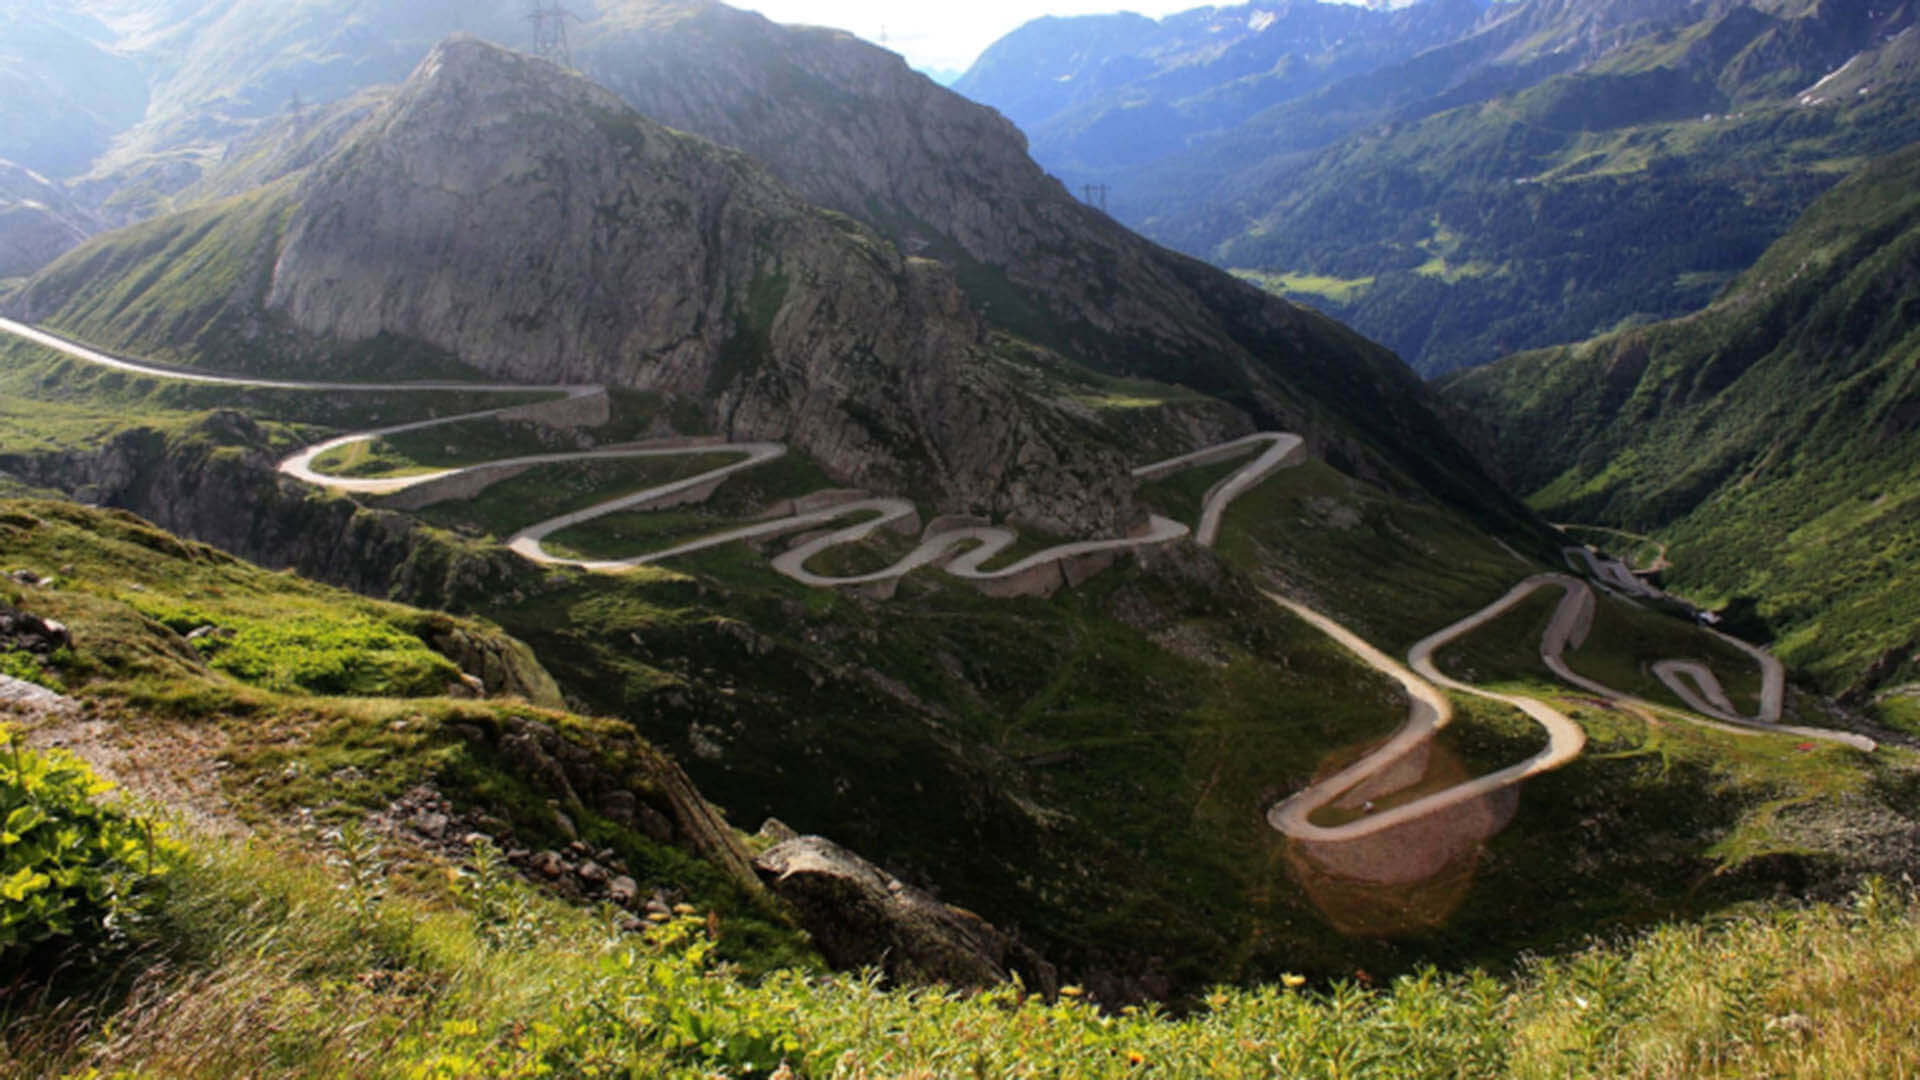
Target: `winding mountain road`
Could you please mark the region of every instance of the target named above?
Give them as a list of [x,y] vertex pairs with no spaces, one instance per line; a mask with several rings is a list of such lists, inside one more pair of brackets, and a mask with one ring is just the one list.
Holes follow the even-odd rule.
[[[1433,664],[1433,652],[1503,614],[1543,585],[1564,583],[1568,589],[1541,644],[1541,657],[1552,665],[1584,622],[1590,621],[1591,592],[1573,578],[1530,578],[1490,605],[1424,638],[1409,651],[1409,670],[1339,624],[1292,600],[1270,593],[1267,597],[1332,637],[1368,665],[1401,683],[1411,699],[1408,720],[1396,734],[1361,760],[1282,801],[1267,813],[1271,826],[1289,837],[1323,843],[1358,840],[1496,793],[1543,772],[1556,769],[1577,757],[1587,744],[1584,730],[1568,716],[1537,699],[1485,690],[1447,677]],[[1442,687],[1500,702],[1523,711],[1546,730],[1549,742],[1541,751],[1511,766],[1338,826],[1321,826],[1310,821],[1313,814],[1348,797],[1356,789],[1390,771],[1432,739],[1453,720],[1453,707]],[[1416,772],[1392,789],[1372,788],[1370,797],[1383,797],[1420,779]]]
[[[1493,795],[1574,759],[1586,745],[1585,733],[1572,719],[1538,699],[1486,690],[1448,677],[1434,663],[1435,652],[1514,607],[1541,588],[1559,588],[1563,594],[1540,644],[1541,660],[1560,680],[1606,699],[1652,710],[1658,707],[1578,675],[1563,661],[1566,648],[1577,647],[1591,627],[1596,601],[1588,583],[1561,573],[1529,576],[1496,601],[1415,643],[1404,667],[1337,622],[1293,600],[1269,592],[1268,598],[1324,632],[1369,665],[1402,684],[1410,700],[1407,722],[1386,742],[1353,764],[1274,805],[1266,815],[1273,828],[1295,839],[1335,843],[1369,837]],[[313,463],[329,451],[401,433],[500,415],[526,406],[514,405],[353,433],[310,446],[279,462],[278,471],[304,482],[355,494],[390,494],[472,473],[583,461],[738,452],[740,460],[530,525],[509,537],[508,547],[534,562],[600,571],[621,571],[740,541],[848,523],[820,534],[771,559],[774,570],[806,586],[831,587],[885,582],[933,565],[960,579],[984,582],[1013,579],[1053,563],[1174,542],[1189,535],[1203,548],[1214,545],[1227,507],[1275,471],[1304,460],[1302,437],[1288,433],[1259,433],[1135,468],[1132,475],[1143,482],[1261,452],[1206,492],[1196,528],[1156,515],[1131,536],[1063,543],[990,571],[983,566],[1018,541],[1014,531],[975,524],[926,532],[911,551],[888,567],[860,575],[828,576],[806,568],[816,555],[917,515],[908,499],[858,496],[722,531],[665,549],[624,559],[586,560],[555,556],[543,544],[555,532],[614,513],[655,505],[712,487],[729,475],[781,458],[787,447],[773,442],[638,445],[520,457],[402,477],[344,478],[319,473]],[[1426,746],[1454,718],[1448,690],[1497,701],[1522,711],[1547,731],[1547,746],[1519,763],[1338,826],[1317,826],[1310,817],[1326,806],[1388,797],[1420,780]],[[350,392],[552,393],[572,400],[606,394],[599,386],[406,382],[376,383],[305,382],[212,374],[117,358],[13,320],[0,319],[0,330],[92,364],[139,375],[242,388]],[[1754,657],[1765,673],[1759,716],[1740,718],[1713,673],[1695,661],[1671,660],[1656,665],[1656,673],[1686,703],[1707,718],[1695,722],[1739,733],[1790,734],[1873,750],[1873,741],[1845,733],[1780,725],[1784,675],[1779,662],[1761,649],[1725,638]],[[1626,586],[1586,549],[1568,549],[1570,559],[1577,550],[1600,581]]]
[[[507,547],[533,562],[605,572],[625,570],[740,541],[797,532],[856,517],[861,519],[808,541],[772,559],[774,570],[812,588],[857,585],[893,580],[945,560],[944,572],[963,580],[993,582],[1018,578],[1040,568],[1088,556],[1162,545],[1189,536],[1188,526],[1157,515],[1129,536],[1058,544],[996,569],[983,566],[1018,541],[1015,531],[981,524],[928,533],[912,551],[888,567],[866,574],[834,577],[807,570],[807,561],[831,548],[861,540],[880,529],[918,514],[909,500],[884,497],[857,499],[722,531],[663,550],[623,559],[576,559],[548,552],[544,540],[560,531],[615,513],[656,505],[783,456],[788,448],[773,442],[656,445],[640,444],[587,451],[540,454],[397,477],[338,477],[319,472],[314,463],[331,451],[397,434],[501,415],[525,407],[518,404],[351,433],[302,449],[278,464],[280,473],[314,485],[352,494],[390,495],[464,475],[574,462],[740,452],[741,460],[529,525],[509,537]],[[606,395],[601,386],[404,382],[375,383],[307,382],[215,374],[117,357],[13,320],[0,319],[1,330],[83,361],[131,374],[240,388],[349,392],[404,392],[549,393],[576,398]],[[1214,487],[1204,498],[1199,528],[1204,544],[1212,544],[1227,505],[1276,469],[1298,460],[1304,441],[1291,433],[1258,433],[1135,469],[1136,478],[1151,479],[1240,457],[1265,444],[1266,450]]]

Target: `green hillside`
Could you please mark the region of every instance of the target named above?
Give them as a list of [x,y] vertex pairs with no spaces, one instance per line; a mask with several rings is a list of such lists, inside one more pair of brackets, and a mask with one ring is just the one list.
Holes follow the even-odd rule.
[[1548,518],[1628,527],[1672,542],[1670,582],[1702,602],[1751,610],[1755,627],[1777,638],[1779,652],[1833,690],[1891,685],[1913,677],[1920,581],[1911,571],[1920,552],[1920,226],[1920,147],[1877,160],[1827,194],[1711,307],[1695,316],[1607,335],[1577,346],[1524,354],[1450,381],[1446,395],[1493,426],[1505,470]]
[[1799,212],[1845,171],[1920,137],[1912,88],[1876,84],[1872,94],[1810,107],[1791,97],[1733,104],[1717,93],[1691,103],[1673,87],[1653,85],[1671,69],[1628,77],[1585,72],[1350,139],[1315,156],[1312,165],[1235,196],[1239,205],[1258,207],[1233,233],[1211,237],[1179,232],[1198,217],[1169,202],[1146,231],[1184,246],[1205,243],[1207,256],[1223,265],[1273,274],[1287,276],[1373,279],[1367,287],[1344,296],[1293,292],[1393,348],[1425,373],[1440,373],[1489,361],[1514,350],[1587,337],[1627,324],[1677,316],[1701,307],[1788,228]]
[[[912,574],[889,600],[801,587],[767,568],[766,554],[742,543],[623,576],[537,569],[489,545],[530,520],[632,489],[632,471],[560,466],[421,513],[456,536],[341,497],[274,488],[267,469],[292,444],[371,419],[338,409],[351,397],[319,395],[305,427],[273,422],[300,413],[288,393],[234,395],[231,412],[200,413],[225,387],[189,388],[50,361],[16,349],[17,436],[1,465],[44,486],[102,474],[87,494],[149,509],[239,549],[378,591],[479,612],[529,645],[578,712],[612,717],[674,756],[742,829],[772,816],[841,841],[1034,941],[1076,978],[1151,976],[1187,993],[1211,979],[1333,974],[1356,965],[1386,976],[1420,962],[1505,964],[1522,948],[1562,950],[1600,928],[1623,929],[1768,894],[1781,880],[1846,879],[1880,864],[1849,854],[1850,834],[1805,809],[1843,798],[1885,808],[1897,822],[1905,758],[1794,751],[1791,739],[1728,736],[1679,724],[1651,728],[1554,687],[1535,654],[1542,611],[1517,611],[1441,659],[1467,676],[1559,699],[1588,725],[1597,751],[1529,786],[1522,814],[1464,874],[1387,901],[1378,933],[1342,934],[1261,815],[1272,802],[1399,725],[1405,702],[1334,643],[1258,596],[1260,586],[1304,598],[1392,652],[1492,599],[1539,565],[1503,549],[1467,516],[1317,462],[1281,471],[1234,507],[1215,556],[1189,549],[1111,569],[1050,599],[991,599],[933,569]],[[1644,672],[1650,660],[1692,655],[1713,664],[1737,696],[1751,694],[1751,664],[1682,622],[1610,603],[1577,666],[1616,685],[1678,707]],[[822,477],[798,463],[742,474],[700,507],[627,517],[588,541],[614,557],[753,517],[770,501],[817,490]],[[1488,772],[1538,749],[1536,731],[1501,710],[1462,704],[1463,721],[1443,739],[1445,769]],[[533,425],[468,423],[437,437],[387,441],[390,471],[540,447]],[[1148,485],[1141,495],[1154,510],[1188,519],[1231,462]],[[642,431],[658,403],[624,396],[608,429]],[[902,550],[885,540],[832,553],[846,570]],[[134,413],[116,423],[80,404],[104,396]],[[1796,720],[1823,723],[1814,702],[1795,698]],[[1153,410],[1126,404],[1136,431],[1153,424]],[[110,480],[130,455],[144,464]]]
[[[1618,913],[1578,899],[1582,863],[1622,868],[1581,835],[1648,850],[1631,872],[1636,889],[1656,888],[1658,865],[1705,900],[1683,854],[1686,831],[1763,792],[1780,822],[1807,798],[1911,797],[1911,773],[1864,775],[1842,754],[1787,759],[1675,728],[1655,737],[1597,712],[1586,717],[1609,752],[1529,793],[1531,824],[1498,844],[1455,932],[1479,938],[1484,913],[1555,909],[1603,939],[1559,954],[1435,968],[1413,962],[1404,942],[1317,956],[1296,939],[1263,985],[1205,987],[1228,972],[1206,966],[1179,1011],[1133,1006],[1112,982],[1064,985],[1056,997],[1017,983],[967,996],[942,987],[886,986],[873,973],[825,973],[780,905],[728,872],[713,852],[747,845],[674,781],[678,770],[619,723],[540,707],[551,686],[525,649],[487,624],[360,599],[175,539],[124,514],[19,500],[0,505],[0,543],[16,578],[7,609],[64,622],[74,645],[44,657],[9,655],[6,670],[76,695],[78,714],[39,712],[0,728],[0,800],[40,799],[37,814],[76,812],[49,799],[52,772],[83,777],[68,751],[117,768],[132,813],[166,817],[149,849],[164,872],[113,901],[114,920],[63,929],[24,950],[0,938],[0,971],[21,994],[0,1015],[0,1047],[9,1075],[486,1077],[1273,1076],[1311,1077],[1893,1075],[1915,1066],[1915,900],[1873,877],[1827,904],[1757,903],[1713,922],[1622,933]],[[527,846],[564,845],[569,827],[676,905],[633,921],[507,866],[490,843],[443,839],[422,818],[423,789],[460,823]],[[503,660],[488,700],[458,700],[412,684],[412,672],[457,673],[443,643],[456,637]],[[582,775],[615,777],[707,851],[665,845],[605,814]],[[1525,681],[1530,635],[1480,636],[1460,658],[1479,678]],[[1214,762],[1202,789],[1218,790],[1266,751],[1226,724],[1180,737],[1239,751]],[[1128,789],[1111,775],[1094,786],[1118,841],[1140,843]],[[1166,915],[1193,930],[1221,926],[1214,879]],[[1347,686],[1354,682],[1292,645],[1283,678]],[[366,663],[373,634],[383,643],[373,681],[342,688],[321,660]],[[1175,944],[1134,905],[1098,910],[1160,949]],[[544,732],[572,783],[527,765],[522,740]],[[30,874],[9,880],[0,915],[11,928],[34,916],[15,899],[45,886]],[[715,649],[708,670],[682,674],[681,693],[707,679],[744,681]],[[1065,771],[1092,782],[1107,751],[1088,741]],[[1229,676],[1243,700],[1275,700],[1244,671]],[[845,633],[833,606],[811,623],[814,635]],[[634,581],[661,601],[691,581]],[[1231,828],[1203,795],[1194,814],[1212,829]],[[1193,876],[1192,857],[1156,864],[1160,876]],[[1339,485],[1320,480],[1285,497],[1329,498]],[[1275,880],[1261,903],[1284,910],[1292,889]],[[1469,759],[1500,748],[1484,735],[1459,745]],[[31,836],[42,818],[15,812],[6,827]],[[1556,866],[1534,893],[1509,891],[1545,866]],[[1044,606],[1021,605],[1007,615],[1045,618]],[[1541,817],[1565,817],[1554,836],[1538,830]],[[1726,834],[1729,842],[1757,836],[1750,822]],[[1447,899],[1450,884],[1403,909]],[[317,652],[315,635],[349,648]],[[641,632],[671,643],[658,620]]]

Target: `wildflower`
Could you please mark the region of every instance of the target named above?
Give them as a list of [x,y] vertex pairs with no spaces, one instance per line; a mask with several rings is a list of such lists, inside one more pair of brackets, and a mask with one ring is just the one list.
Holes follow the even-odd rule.
[[[1305,977],[1297,974],[1288,973],[1281,976],[1281,984],[1288,989],[1298,989],[1305,985],[1306,981]],[[1367,981],[1363,971],[1357,975],[1363,982]]]
[[1136,1050],[1127,1052],[1127,1059],[1129,1066],[1136,1067],[1141,1065],[1145,1062],[1145,1058],[1144,1054]]

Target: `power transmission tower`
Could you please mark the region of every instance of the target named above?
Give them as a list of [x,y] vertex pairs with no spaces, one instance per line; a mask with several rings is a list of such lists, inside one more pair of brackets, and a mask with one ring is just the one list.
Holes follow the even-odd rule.
[[572,69],[566,26],[567,19],[578,19],[573,13],[565,9],[555,0],[550,3],[534,0],[527,18],[532,23],[534,32],[533,53],[566,69]]
[[1108,203],[1109,185],[1103,184],[1088,184],[1083,186],[1083,197],[1085,202],[1098,208],[1104,213],[1107,209]]

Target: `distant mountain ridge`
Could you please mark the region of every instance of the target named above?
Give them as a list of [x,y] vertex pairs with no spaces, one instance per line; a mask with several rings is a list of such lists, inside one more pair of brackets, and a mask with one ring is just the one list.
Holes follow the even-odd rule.
[[1485,5],[1478,0],[1428,0],[1394,12],[1340,3],[1295,2],[1202,8],[1156,20],[1133,14],[1038,18],[991,45],[952,88],[998,108],[1030,135],[1037,158],[1063,175],[1143,164],[1239,125],[1269,107],[1313,93],[1340,80],[1401,62],[1467,32],[1479,22]]
[[[1208,58],[1191,25],[1238,26],[1250,9],[1203,9],[1153,24],[1068,20],[1032,24],[997,44],[957,86],[1024,120],[1037,159],[1071,185],[1108,184],[1113,213],[1154,239],[1232,269],[1336,315],[1430,373],[1494,359],[1512,350],[1585,337],[1625,320],[1676,315],[1697,308],[1779,236],[1816,195],[1858,162],[1920,138],[1911,3],[1869,6],[1789,0],[1522,0],[1490,6],[1470,20],[1430,3],[1354,24],[1365,31],[1330,54],[1363,66],[1242,116],[1209,111],[1210,103],[1252,86],[1289,93],[1287,74],[1319,56],[1303,44],[1263,73],[1192,86]],[[1033,73],[1080,61],[1105,84],[1080,98],[1040,86]],[[1279,9],[1289,21],[1353,19],[1336,5],[1292,4]],[[1851,69],[1846,94],[1809,92],[1844,66]],[[1452,35],[1432,44],[1414,26]]]

